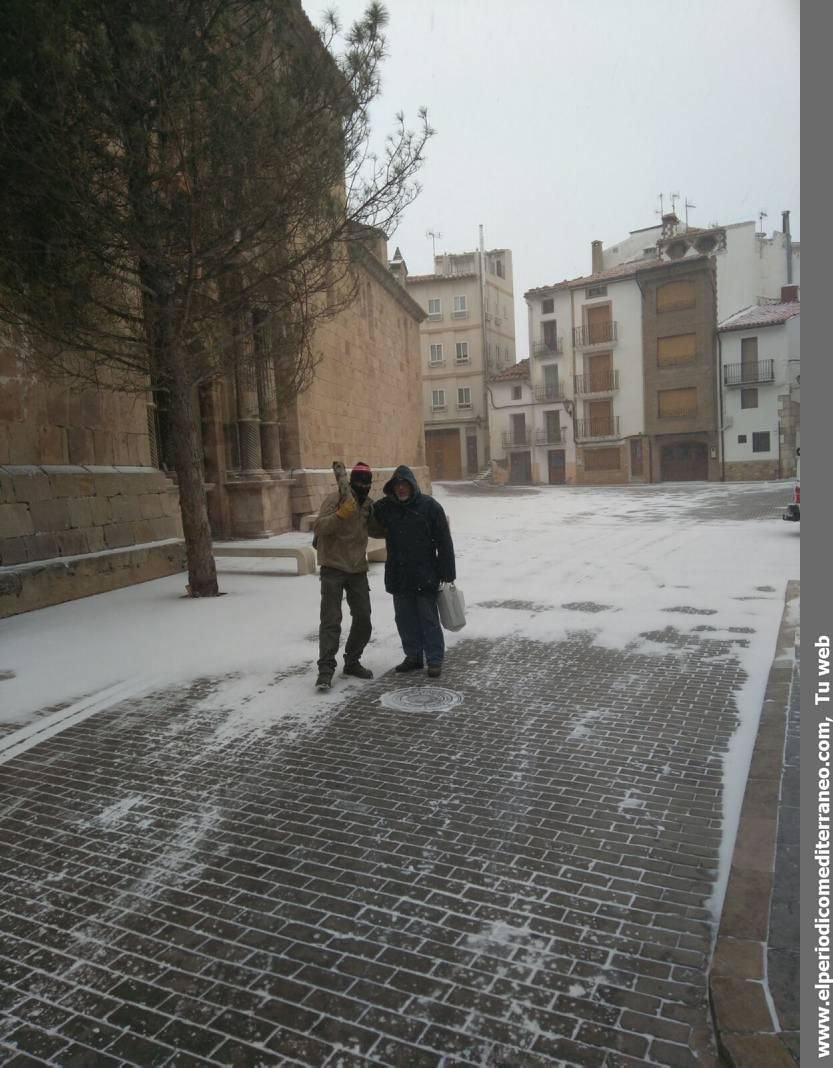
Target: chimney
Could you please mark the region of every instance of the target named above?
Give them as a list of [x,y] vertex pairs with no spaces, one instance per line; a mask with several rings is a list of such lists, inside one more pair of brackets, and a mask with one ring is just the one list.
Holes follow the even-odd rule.
[[661,218],[662,226],[662,238],[673,236],[675,234],[680,221],[675,212],[664,213]]
[[787,263],[787,283],[791,286],[793,279],[792,244],[790,230],[790,210],[782,211],[782,229],[786,239],[785,243]]
[[781,287],[781,303],[788,303],[799,302],[799,287],[795,285],[789,285]]
[[602,241],[596,240],[591,242],[591,273],[595,275],[601,273],[603,269]]

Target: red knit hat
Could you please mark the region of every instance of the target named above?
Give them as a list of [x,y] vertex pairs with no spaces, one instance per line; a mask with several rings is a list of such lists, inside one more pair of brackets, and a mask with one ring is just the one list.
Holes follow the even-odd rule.
[[357,462],[351,470],[349,482],[354,483],[368,485],[372,483],[373,474],[371,468],[365,462]]

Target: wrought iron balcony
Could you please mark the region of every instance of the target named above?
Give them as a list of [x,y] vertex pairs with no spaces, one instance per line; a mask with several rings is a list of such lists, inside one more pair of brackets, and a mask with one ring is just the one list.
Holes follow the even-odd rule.
[[543,445],[560,445],[566,443],[567,427],[561,427],[549,429],[545,428],[537,430],[535,438],[536,444]]
[[544,339],[534,342],[533,347],[533,354],[539,357],[543,357],[560,355],[563,351],[562,338],[552,338],[548,339]]
[[584,349],[604,345],[611,345],[617,341],[618,333],[618,325],[616,321],[611,320],[606,322],[579,326],[573,328],[573,344],[575,348]]
[[583,395],[612,392],[619,390],[619,371],[614,371],[576,375],[575,380],[575,390],[577,395]]
[[565,396],[563,387],[560,385],[549,385],[535,386],[533,390],[534,394],[535,400],[539,402],[559,402],[564,400]]
[[532,432],[529,428],[519,431],[513,431],[503,432],[502,437],[502,444],[505,449],[529,447],[532,442]]
[[609,418],[599,417],[576,420],[575,429],[576,440],[593,440],[619,437],[619,416]]
[[724,366],[724,386],[746,386],[761,383],[770,383],[774,381],[774,359],[765,359],[752,364],[733,363]]

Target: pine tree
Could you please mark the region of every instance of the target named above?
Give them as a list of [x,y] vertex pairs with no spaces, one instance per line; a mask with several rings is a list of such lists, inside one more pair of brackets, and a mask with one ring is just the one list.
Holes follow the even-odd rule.
[[354,246],[365,239],[368,226],[390,231],[419,191],[415,180],[431,131],[423,109],[416,132],[407,128],[401,114],[380,158],[370,156],[369,106],[379,96],[387,13],[375,2],[342,39],[336,17],[316,31],[293,0],[6,0],[0,13],[0,318],[25,337],[39,374],[85,379],[111,389],[154,391],[165,399],[170,429],[171,458],[178,480],[192,596],[212,596],[218,592],[205,497],[197,394],[198,386],[253,361],[268,361],[280,397],[286,401],[307,385],[315,370],[314,330],[355,297]]

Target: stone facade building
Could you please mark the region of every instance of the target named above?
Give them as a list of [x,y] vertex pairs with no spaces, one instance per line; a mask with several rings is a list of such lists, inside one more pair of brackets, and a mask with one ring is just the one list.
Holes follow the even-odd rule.
[[[164,419],[144,389],[129,394],[37,381],[28,369],[20,346],[10,343],[0,350],[0,617],[182,571],[184,552],[176,480],[166,473]],[[313,344],[320,357],[312,385],[280,411],[272,376],[242,371],[203,388],[200,395],[206,482],[212,531],[216,538],[261,537],[296,528],[333,488],[332,460],[368,461],[376,473],[375,493],[397,464],[411,465],[424,489],[430,490],[423,435],[419,324],[425,314],[388,270],[386,241],[379,233],[356,251],[360,298],[317,331]]]
[[592,243],[593,273],[526,292],[529,307],[532,397],[541,415],[533,415],[535,442],[548,456],[536,463],[533,446],[532,480],[553,484],[600,484],[717,478],[717,391],[715,345],[714,267],[708,257],[701,256],[678,263],[658,258],[603,268],[600,242]]
[[21,358],[21,347],[8,340],[0,350],[0,617],[183,570],[184,560],[176,485],[152,463],[145,392],[129,394],[37,381]]

